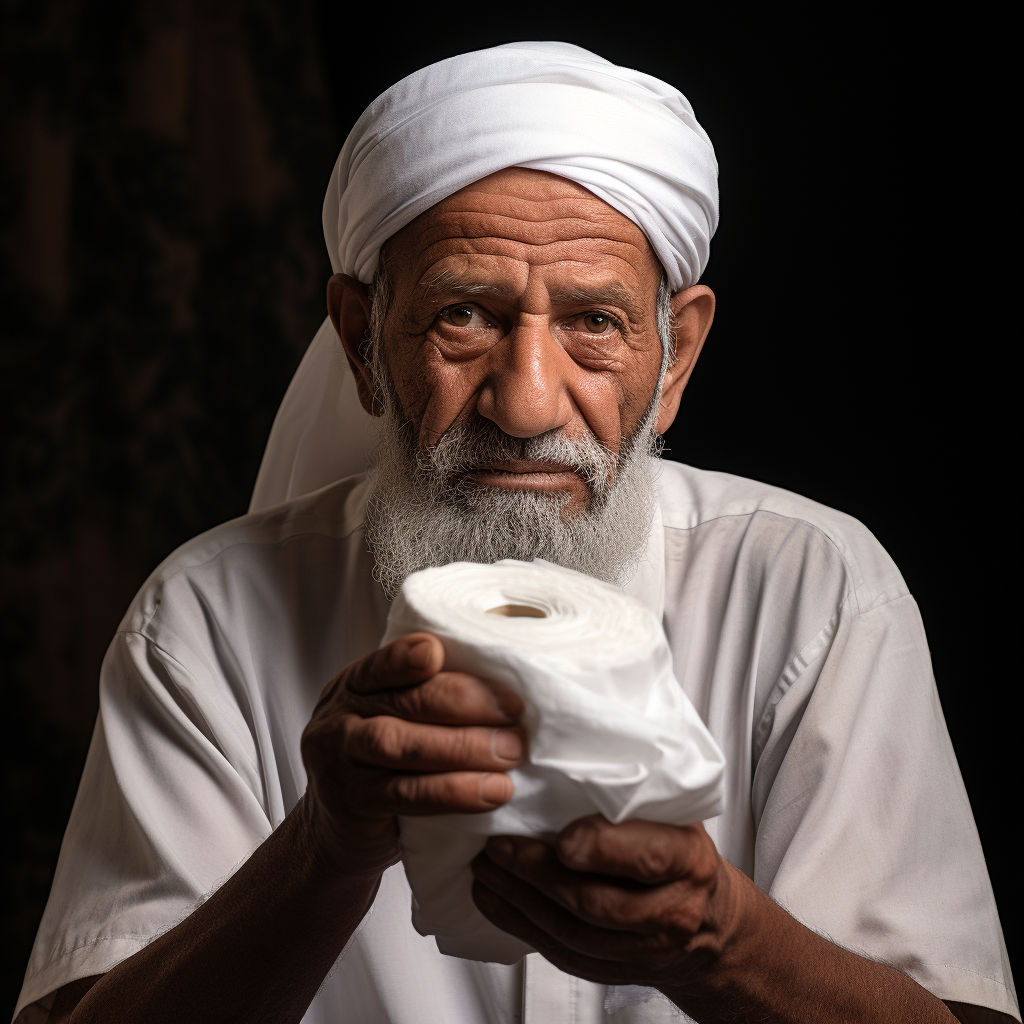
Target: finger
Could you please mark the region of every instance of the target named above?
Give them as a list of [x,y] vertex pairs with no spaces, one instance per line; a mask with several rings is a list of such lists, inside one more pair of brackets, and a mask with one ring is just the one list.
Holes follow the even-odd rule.
[[380,804],[393,814],[416,816],[449,813],[484,813],[508,802],[514,791],[512,780],[505,773],[454,772],[391,776],[383,788]]
[[341,817],[358,823],[375,820],[393,820],[395,815],[429,815],[453,813],[471,814],[490,811],[511,799],[515,787],[507,774],[469,771],[415,774],[397,774],[389,770],[350,764],[343,782],[332,795],[332,802],[339,808]]
[[345,686],[351,693],[369,693],[411,686],[429,679],[442,669],[444,658],[444,647],[436,636],[423,632],[408,634],[373,652],[351,666],[345,672]]
[[562,971],[593,982],[608,984],[641,984],[647,979],[638,977],[637,971],[627,964],[590,957],[567,948],[538,926],[511,903],[479,882],[474,882],[472,892],[474,902],[483,915],[496,926],[526,942]]
[[490,838],[483,854],[474,859],[471,866],[474,876],[485,884],[497,887],[507,884],[506,874],[513,875],[579,919],[600,928],[650,935],[665,930],[668,905],[675,899],[682,897],[683,893],[667,893],[663,887],[644,887],[632,882],[572,871],[561,864],[552,848],[537,840],[504,836]]
[[[653,968],[663,968],[677,959],[681,951],[673,950],[665,938],[659,935],[646,935],[601,928],[580,920],[524,882],[507,873],[503,880],[483,882],[477,877],[472,891],[474,900],[483,913],[497,926],[530,942],[539,938],[536,931],[530,932],[530,937],[514,929],[523,927],[524,920],[548,938],[538,940],[552,950],[562,946],[565,951],[618,965],[643,964]],[[494,902],[487,903],[487,891],[495,893],[509,909]]]
[[627,878],[649,885],[689,879],[696,884],[710,884],[718,867],[714,845],[700,824],[682,827],[633,819],[614,826],[598,813],[577,820],[565,827],[556,839],[555,848],[562,863],[573,870]]
[[512,690],[500,683],[480,678],[467,673],[442,671],[419,685],[367,694],[349,694],[348,707],[363,717],[385,714],[409,720],[432,724],[508,725],[517,721],[523,709],[522,701]]
[[366,719],[351,715],[344,736],[344,753],[349,759],[360,763],[406,771],[442,772],[455,770],[506,771],[522,762],[525,749],[523,733],[518,727],[497,728],[470,726],[440,726],[409,722],[393,716],[381,715]]

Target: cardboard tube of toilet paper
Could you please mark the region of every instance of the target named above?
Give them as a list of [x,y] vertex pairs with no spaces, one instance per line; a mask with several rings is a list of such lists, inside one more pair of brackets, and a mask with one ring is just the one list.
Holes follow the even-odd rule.
[[506,684],[522,697],[528,744],[528,762],[510,773],[516,791],[510,803],[488,814],[400,818],[402,858],[413,895],[413,924],[421,935],[434,936],[440,952],[469,959],[511,964],[533,949],[489,923],[472,902],[469,864],[491,834],[519,834],[549,839],[574,819],[599,811],[614,824],[632,817],[681,825],[704,820],[722,812],[724,756],[673,675],[671,653],[661,624],[649,610],[616,587],[550,563],[507,560],[490,565],[459,563],[411,574],[392,606],[382,645],[413,630],[435,633],[445,646],[445,669],[468,672]]

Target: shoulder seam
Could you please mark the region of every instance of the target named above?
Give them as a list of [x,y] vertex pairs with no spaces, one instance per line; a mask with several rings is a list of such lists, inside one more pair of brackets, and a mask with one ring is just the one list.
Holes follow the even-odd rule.
[[773,721],[776,707],[802,673],[826,647],[834,636],[846,602],[845,597],[825,624],[803,648],[795,653],[785,665],[769,691],[763,711],[751,733],[752,748],[751,755],[754,774],[770,734],[771,728],[769,721]]
[[[756,724],[751,731],[752,753],[752,763],[756,768],[770,733],[770,727],[766,733],[766,721],[800,675],[831,641],[834,636],[847,601],[845,596],[825,624],[804,647],[790,658],[768,692],[764,709]],[[854,616],[866,616],[890,605],[906,599],[914,600],[912,594],[905,593],[862,609],[858,608],[853,612]]]
[[[198,678],[181,662],[152,638],[139,630],[117,630],[114,636],[138,636],[141,640],[179,668],[190,678],[196,682],[198,689]],[[201,707],[190,697],[189,702],[193,709],[202,719],[211,734],[215,735],[216,731]],[[247,756],[246,760],[257,778],[263,780],[263,773],[259,765]],[[225,756],[221,751],[221,757]]]
[[[154,582],[153,587],[162,587],[184,572],[204,567],[215,561],[233,548],[246,544],[259,545],[273,545],[312,536],[325,536],[340,541],[347,539],[360,530],[365,528],[365,523],[361,522],[356,526],[343,534],[335,535],[308,530],[265,541],[251,540],[238,540],[226,544],[208,557],[202,560],[191,561],[176,568],[166,576],[161,576]],[[160,602],[158,599],[153,609],[144,619],[140,629],[146,629],[159,608]],[[116,632],[138,632],[138,630],[119,630]],[[145,583],[142,589],[147,589]]]
[[769,515],[792,522],[801,523],[822,536],[835,549],[847,571],[847,584],[844,599],[851,593],[856,601],[856,587],[853,582],[858,578],[846,553],[833,536],[819,525],[799,516],[789,515],[770,509],[757,508],[743,513],[727,513],[702,520],[690,527],[665,524],[663,528],[685,532],[690,532],[701,526],[725,519],[750,518],[758,514]]

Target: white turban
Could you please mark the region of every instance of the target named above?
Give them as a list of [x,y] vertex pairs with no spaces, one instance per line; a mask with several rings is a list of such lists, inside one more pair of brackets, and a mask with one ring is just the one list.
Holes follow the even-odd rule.
[[[575,45],[557,42],[510,43],[450,58],[413,73],[387,90],[366,109],[346,139],[333,171],[323,209],[324,234],[334,270],[370,283],[384,242],[425,211],[474,181],[511,166],[538,169],[575,181],[639,225],[661,262],[672,292],[695,284],[706,264],[718,217],[717,164],[711,142],[696,120],[689,102],[678,90],[649,75],[615,65]],[[340,341],[326,319],[298,369],[274,422],[250,507],[255,511],[364,470],[373,440],[372,419],[361,409]]]

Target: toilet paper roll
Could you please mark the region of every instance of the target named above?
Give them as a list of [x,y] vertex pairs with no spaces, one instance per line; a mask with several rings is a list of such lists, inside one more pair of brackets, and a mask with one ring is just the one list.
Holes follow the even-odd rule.
[[723,811],[723,755],[673,675],[671,654],[662,626],[649,610],[616,587],[550,563],[507,560],[490,565],[459,563],[414,573],[406,580],[391,609],[382,645],[408,632],[427,631],[439,636],[445,648],[445,668],[496,680],[512,688],[525,702],[523,721],[528,737],[528,762],[510,773],[516,792],[508,804],[490,813],[400,818],[402,857],[413,895],[413,924],[423,936],[433,935],[442,954],[511,965],[533,949],[489,923],[472,903],[470,862],[491,834],[519,834],[549,839],[574,819],[598,811],[615,824],[631,817],[683,825],[712,817]]

